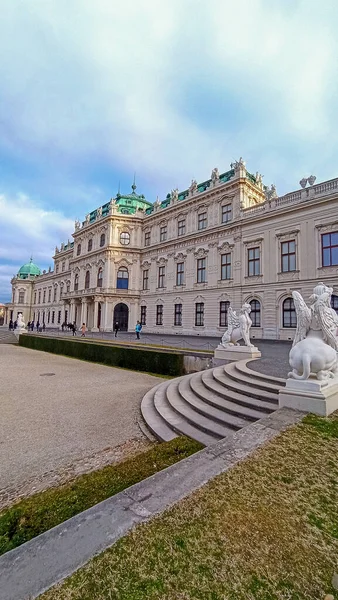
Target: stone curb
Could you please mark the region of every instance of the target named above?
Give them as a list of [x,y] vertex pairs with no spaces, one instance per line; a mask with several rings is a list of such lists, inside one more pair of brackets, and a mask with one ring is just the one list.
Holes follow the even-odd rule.
[[94,556],[111,546],[134,526],[160,513],[202,486],[217,475],[226,471],[247,457],[255,450],[278,435],[282,431],[300,421],[305,413],[288,409],[280,409],[260,421],[255,422],[184,460],[162,471],[98,504],[0,557],[0,600],[31,600],[68,576],[81,567]]

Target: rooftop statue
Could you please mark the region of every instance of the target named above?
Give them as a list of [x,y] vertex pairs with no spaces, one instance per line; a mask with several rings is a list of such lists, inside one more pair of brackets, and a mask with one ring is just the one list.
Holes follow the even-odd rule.
[[75,223],[75,231],[78,231],[80,229],[81,225],[79,220],[76,220]]
[[241,156],[237,162],[237,160],[233,163],[230,164],[231,169],[233,169],[237,170],[242,167],[243,168],[247,167],[246,166],[246,164],[242,157]]
[[338,317],[336,313],[331,307],[331,297],[333,289],[320,282],[314,289],[310,298],[311,304],[309,308],[300,293],[296,291],[292,292],[297,318],[297,326],[292,348],[289,355],[289,361],[292,371],[288,374],[289,378],[304,380],[310,377],[320,380],[330,379],[337,373],[338,367],[337,355],[338,347],[338,340],[336,336],[338,324]]
[[96,212],[96,218],[98,219],[102,217],[102,207],[99,207]]
[[250,341],[250,330],[252,323],[250,316],[251,308],[250,304],[243,304],[239,315],[229,306],[228,311],[228,328],[222,337],[220,346],[227,348],[234,345],[239,346],[239,340],[243,338],[245,347],[253,348],[254,346]]
[[211,177],[212,183],[215,185],[219,179],[219,171],[217,167],[212,170]]
[[264,186],[264,191],[266,199],[266,200],[270,201],[270,200],[278,198],[276,187],[273,183],[270,189],[269,186]]
[[189,188],[189,191],[192,195],[197,189],[197,181],[193,179],[191,182],[191,184]]
[[90,214],[87,214],[85,218],[85,223],[88,224],[90,223]]
[[174,202],[178,201],[178,191],[180,191],[176,188],[171,191],[170,198],[172,202]]

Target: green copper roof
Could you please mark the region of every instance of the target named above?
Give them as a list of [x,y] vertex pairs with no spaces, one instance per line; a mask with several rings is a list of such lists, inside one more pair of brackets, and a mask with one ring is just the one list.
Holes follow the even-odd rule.
[[140,195],[136,193],[136,186],[134,181],[132,188],[132,193],[125,195],[117,194],[116,199],[119,208],[119,212],[123,214],[133,214],[139,209],[143,210],[148,208],[152,206],[152,204],[146,200],[144,195]]
[[23,265],[19,270],[18,275],[17,275],[19,279],[26,279],[30,276],[37,276],[41,274],[41,271],[38,266],[34,264],[32,258],[31,258],[29,263]]

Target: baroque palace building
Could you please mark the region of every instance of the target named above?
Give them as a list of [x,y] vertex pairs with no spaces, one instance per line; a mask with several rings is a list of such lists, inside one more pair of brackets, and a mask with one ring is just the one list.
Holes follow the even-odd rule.
[[88,214],[83,222],[76,222],[72,240],[55,249],[54,268],[43,272],[31,262],[23,266],[12,280],[12,302],[7,305],[7,321],[22,312],[25,321],[44,322],[47,328],[60,328],[63,322],[75,322],[79,326],[84,322],[91,331],[111,331],[116,320],[122,330],[133,330],[138,319],[142,322],[144,332],[221,336],[227,324],[228,304],[238,310],[244,302],[251,303],[252,338],[292,339],[295,330],[296,318],[291,292],[297,289],[307,300],[318,280],[334,286],[333,305],[338,311],[338,178],[314,186],[315,177],[301,180],[301,189],[278,198],[274,185],[269,188],[263,185],[261,175],[247,172],[244,160],[234,162],[229,171],[219,174],[218,169],[213,169],[211,178],[199,184],[194,180],[186,191],[173,190],[164,201],[148,202],[143,195],[137,195],[135,182],[129,195],[117,194],[116,198]]

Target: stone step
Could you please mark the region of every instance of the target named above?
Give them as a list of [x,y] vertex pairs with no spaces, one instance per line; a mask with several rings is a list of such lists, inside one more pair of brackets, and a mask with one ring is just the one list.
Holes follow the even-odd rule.
[[[229,391],[228,398],[226,395],[226,391],[224,387],[220,387],[220,393],[214,389],[210,389],[205,384],[201,376],[207,372],[201,372],[196,374],[191,378],[189,383],[193,393],[203,401],[208,404],[217,408],[227,413],[252,421],[257,420],[266,416],[266,414],[272,412],[275,408],[266,407],[260,408],[258,405],[259,401],[255,399],[250,400],[248,397]],[[210,380],[212,385],[216,388],[216,383],[211,376]]]
[[272,376],[256,371],[250,367],[257,359],[254,360],[248,359],[247,360],[239,361],[235,363],[237,370],[241,373],[255,379],[255,383],[257,380],[261,380],[267,383],[271,383],[278,386],[285,386],[287,380],[282,378]]
[[226,376],[235,381],[248,386],[249,386],[251,390],[253,385],[257,389],[267,392],[270,396],[271,392],[278,394],[280,386],[270,383],[266,382],[260,378],[256,378],[252,375],[247,375],[239,370],[237,368],[237,363],[229,363],[231,364],[224,365],[223,369]]
[[186,402],[184,398],[180,395],[179,386],[182,382],[182,380],[176,380],[167,387],[166,391],[167,399],[171,407],[175,411],[189,423],[195,427],[213,436],[217,436],[221,439],[236,430],[244,426],[242,424],[237,426],[226,424],[217,420],[210,414],[209,416],[196,411],[192,405]]
[[225,373],[224,366],[213,368],[213,377],[217,383],[219,383],[228,389],[238,392],[244,396],[245,394],[251,398],[256,398],[259,400],[266,400],[267,402],[276,400],[278,403],[278,394],[274,391],[269,392],[264,390],[258,389],[255,385],[255,381],[250,381],[248,384],[240,382],[240,381],[232,379]]
[[[261,417],[261,414],[256,411],[254,415],[250,415],[250,409],[241,407],[237,407],[217,397],[214,403],[214,395],[207,390],[201,381],[195,385],[200,385],[200,395],[196,394],[191,387],[191,380],[200,374],[193,374],[181,379],[178,385],[178,391],[183,400],[199,413],[211,419],[235,430],[239,429]],[[226,410],[228,403],[230,406],[230,410]],[[240,412],[241,416],[237,416]]]
[[157,388],[154,395],[154,404],[157,411],[166,422],[169,427],[175,432],[192,438],[207,446],[222,438],[222,436],[215,434],[207,433],[196,427],[186,420],[186,418],[177,412],[173,410],[172,406],[169,403],[167,397],[167,387],[177,380],[173,380],[164,383]]
[[238,384],[238,391],[234,391],[233,387],[233,383],[230,379],[227,381],[231,382],[231,387],[227,388],[224,381],[221,383],[214,378],[212,370],[208,370],[203,372],[202,373],[202,379],[205,386],[211,391],[227,399],[239,404],[267,413],[269,413],[277,408],[278,404],[278,397],[269,399],[271,400],[262,400],[254,396],[250,396],[242,393],[242,390]]
[[0,331],[0,343],[18,344],[18,339],[15,334],[11,331],[7,330],[3,331]]
[[160,415],[157,411],[154,404],[154,399],[155,391],[163,384],[161,383],[150,390],[146,393],[142,400],[141,405],[141,412],[142,416],[148,427],[155,437],[161,441],[169,441],[177,437],[177,434],[169,427],[164,419]]

